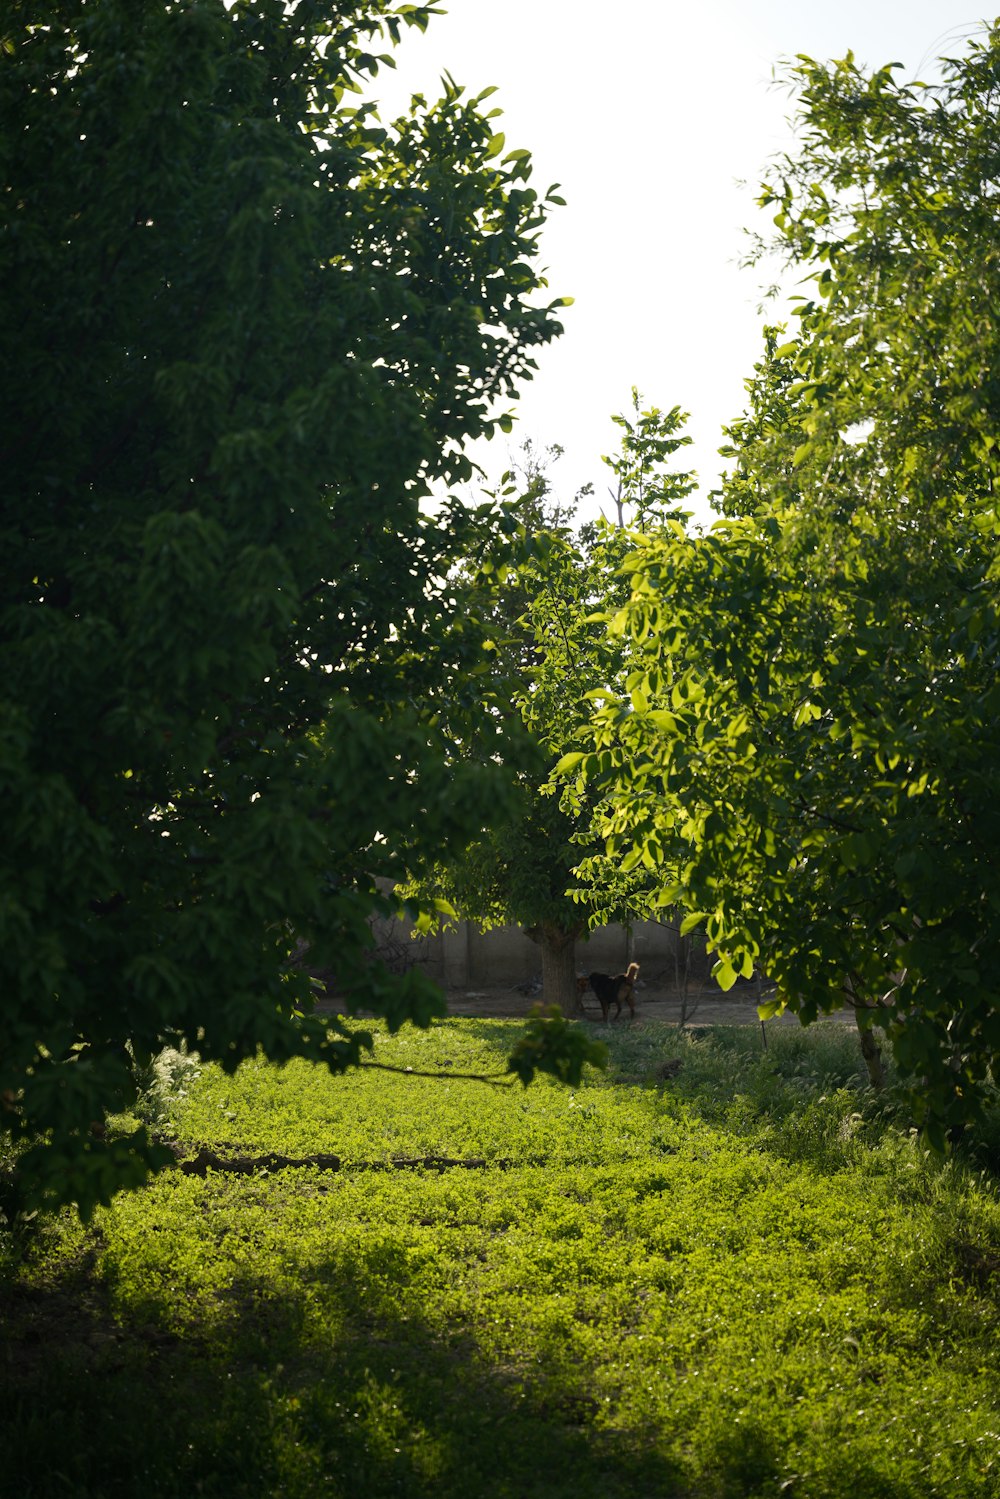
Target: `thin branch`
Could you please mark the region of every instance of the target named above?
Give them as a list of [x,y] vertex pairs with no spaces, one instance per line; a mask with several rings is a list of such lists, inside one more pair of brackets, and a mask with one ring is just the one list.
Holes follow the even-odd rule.
[[491,1086],[503,1088],[511,1086],[516,1080],[513,1075],[501,1074],[476,1074],[429,1071],[376,1062],[360,1061],[357,1066],[403,1075],[449,1081],[456,1080],[481,1082]]
[[799,795],[797,801],[802,811],[811,816],[821,821],[846,832],[858,833],[863,830],[855,825],[831,815],[809,805],[803,796]]

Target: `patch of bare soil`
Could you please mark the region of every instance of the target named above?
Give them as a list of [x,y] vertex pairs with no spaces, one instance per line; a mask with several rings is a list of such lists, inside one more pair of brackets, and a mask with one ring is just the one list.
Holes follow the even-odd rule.
[[[639,982],[636,991],[636,1023],[648,1020],[698,1027],[720,1024],[737,1025],[758,1025],[756,987],[740,984],[725,994],[714,986],[701,992],[692,989],[686,999],[676,991]],[[524,1018],[543,998],[540,986],[525,986],[450,990],[446,995],[449,1015],[491,1018]],[[599,1003],[589,992],[584,996],[582,1018],[599,1025],[603,1023]],[[769,1025],[798,1025],[797,1017],[787,1014],[769,1021]],[[853,1011],[845,1008],[831,1017],[843,1023],[854,1024]],[[625,1006],[620,1018],[610,1023],[632,1023]]]

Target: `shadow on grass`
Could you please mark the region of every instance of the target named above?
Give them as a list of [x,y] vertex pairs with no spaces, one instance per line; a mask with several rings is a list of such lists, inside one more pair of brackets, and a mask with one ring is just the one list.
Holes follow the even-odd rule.
[[[679,1108],[689,1117],[753,1143],[758,1150],[826,1172],[841,1170],[851,1155],[854,1139],[872,1144],[886,1127],[905,1127],[909,1120],[900,1111],[894,1089],[877,1096],[868,1086],[856,1033],[833,1020],[813,1026],[772,1028],[764,1046],[759,1027],[730,1025],[683,1029],[655,1019],[637,1024],[602,1028],[601,1037],[609,1048],[607,1072],[586,1071],[583,1087],[656,1090],[666,1114]],[[503,1061],[520,1033],[511,1020],[456,1018],[448,1022]]]
[[412,1496],[582,1499],[688,1493],[676,1468],[648,1443],[598,1424],[599,1409],[571,1371],[492,1368],[460,1331],[444,1336],[394,1308],[391,1282],[406,1270],[332,1261],[315,1266],[295,1294],[277,1293],[272,1283],[248,1278],[228,1285],[212,1326],[196,1324],[179,1336],[165,1332],[164,1308],[152,1302],[115,1321],[107,1292],[79,1268],[39,1291],[0,1285],[0,1315],[7,1331],[0,1371],[0,1436],[5,1482],[22,1499],[69,1495],[82,1499],[181,1499],[196,1494],[221,1499]]
[[[182,1336],[165,1332],[162,1304],[134,1305],[123,1321],[112,1318],[108,1293],[81,1267],[38,1291],[0,1285],[0,1311],[7,1331],[0,1368],[0,1422],[5,1488],[20,1499],[187,1499],[194,1495],[215,1499],[390,1499],[685,1499],[773,1499],[787,1488],[787,1458],[759,1423],[718,1429],[711,1451],[686,1454],[684,1468],[657,1449],[656,1433],[634,1434],[600,1425],[600,1412],[574,1369],[534,1368],[530,1373],[489,1365],[461,1331],[445,1336],[393,1306],[392,1267],[343,1260],[314,1264],[295,1294],[277,1294],[273,1284],[250,1277],[229,1284],[213,1326],[194,1324]],[[840,1481],[814,1491],[838,1499],[923,1499],[923,1492],[856,1462]]]
[[[623,1020],[605,1025],[593,1022],[593,1017],[577,1017],[576,1023],[583,1025],[590,1038],[604,1042],[609,1048],[612,1074],[620,1061],[626,1071],[634,1069],[636,1057],[646,1068],[662,1050],[684,1045],[684,1034],[675,1026],[665,1021]],[[498,1071],[502,1071],[511,1052],[524,1033],[526,1020],[514,1018],[478,1018],[453,1016],[435,1024],[435,1031],[443,1039],[452,1028],[460,1037],[470,1039],[489,1054]],[[585,1079],[600,1080],[600,1073],[589,1068],[585,1072]]]

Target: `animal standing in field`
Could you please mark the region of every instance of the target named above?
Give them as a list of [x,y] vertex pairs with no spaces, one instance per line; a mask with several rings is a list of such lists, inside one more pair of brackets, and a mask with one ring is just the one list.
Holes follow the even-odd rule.
[[608,1022],[611,1003],[617,1005],[616,1018],[620,1015],[623,1002],[628,1004],[632,1017],[635,1016],[634,988],[639,971],[639,963],[632,962],[626,972],[613,976],[595,972],[588,975],[588,983],[596,995],[601,1006],[604,1023]]

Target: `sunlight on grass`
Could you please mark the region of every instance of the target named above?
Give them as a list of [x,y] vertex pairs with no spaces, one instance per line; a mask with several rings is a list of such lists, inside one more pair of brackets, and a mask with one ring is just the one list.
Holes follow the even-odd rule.
[[[68,1493],[129,1494],[137,1490],[112,1478],[108,1446],[115,1421],[135,1422],[145,1444],[146,1494],[538,1495],[851,1496],[993,1495],[997,1490],[1000,1208],[991,1178],[927,1159],[892,1107],[865,1090],[854,1035],[837,1026],[774,1031],[766,1054],[754,1027],[687,1036],[655,1024],[610,1031],[612,1066],[573,1092],[549,1082],[500,1090],[458,1080],[458,1072],[501,1070],[516,1024],[452,1019],[427,1033],[377,1034],[376,1058],[447,1075],[443,1081],[372,1071],[337,1080],[305,1065],[245,1064],[233,1078],[207,1067],[170,1106],[177,1140],[224,1153],[338,1154],[340,1172],[303,1168],[253,1176],[165,1174],[144,1192],[120,1196],[87,1232],[67,1216],[39,1238],[14,1280],[54,1317],[66,1297],[84,1295],[90,1319],[57,1366],[28,1361],[12,1394],[28,1434],[10,1438],[23,1493],[41,1493],[38,1461],[59,1416],[77,1439],[59,1446]],[[392,1169],[393,1158],[481,1158],[486,1169]]]

